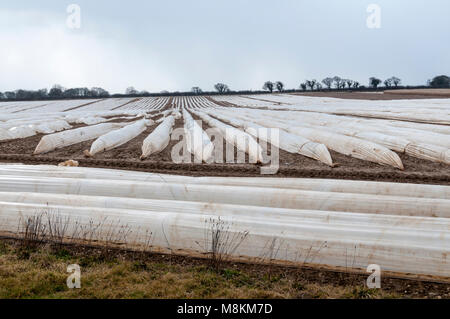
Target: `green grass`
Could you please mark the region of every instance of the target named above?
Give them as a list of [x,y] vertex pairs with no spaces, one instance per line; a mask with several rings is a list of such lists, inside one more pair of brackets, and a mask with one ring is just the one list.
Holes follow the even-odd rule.
[[[69,247],[56,248],[46,247],[25,251],[16,242],[0,241],[0,298],[390,298],[409,297],[402,294],[401,284],[396,284],[386,289],[367,289],[362,283],[363,279],[356,280],[332,273],[256,265],[226,263],[219,270],[211,266],[207,261],[173,256],[136,254],[131,252],[112,251],[108,252],[96,249]],[[81,268],[81,289],[67,289],[66,280],[69,275],[66,271],[69,264],[79,264]],[[424,287],[423,293],[418,297],[425,297],[429,287]],[[439,292],[444,297],[448,297]]]

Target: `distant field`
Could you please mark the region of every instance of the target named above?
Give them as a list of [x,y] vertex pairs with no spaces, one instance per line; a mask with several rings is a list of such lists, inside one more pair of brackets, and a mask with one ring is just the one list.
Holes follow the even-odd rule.
[[446,97],[450,97],[450,89],[406,89],[404,90],[387,90],[383,92],[386,94],[409,95],[433,96]]
[[408,90],[403,90],[371,91],[366,92],[362,91],[356,91],[352,92],[346,91],[339,92],[333,91],[329,92],[323,91],[318,92],[314,91],[310,91],[298,93],[292,93],[295,95],[318,97],[323,97],[344,99],[361,100],[400,100],[423,99],[429,99],[446,98],[450,97],[450,89],[424,89]]

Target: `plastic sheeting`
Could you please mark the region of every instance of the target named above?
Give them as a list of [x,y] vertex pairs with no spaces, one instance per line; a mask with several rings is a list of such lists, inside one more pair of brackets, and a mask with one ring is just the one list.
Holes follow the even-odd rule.
[[256,118],[269,120],[278,120],[292,127],[300,126],[349,136],[372,142],[388,148],[395,151],[405,153],[411,156],[436,162],[440,162],[448,164],[448,151],[449,141],[443,126],[424,124],[416,124],[414,128],[411,123],[406,123],[391,121],[362,119],[310,112],[274,111],[247,109],[240,109],[234,108],[232,109],[214,110],[214,112],[225,112],[240,118],[252,119]]
[[253,187],[263,187],[283,189],[304,190],[327,192],[331,192],[395,196],[425,198],[450,199],[450,186],[402,183],[361,181],[322,179],[300,178],[283,178],[267,177],[263,178],[255,177],[196,177],[173,175],[167,175],[111,169],[99,169],[79,167],[67,169],[63,167],[57,167],[49,165],[37,165],[39,166],[5,164],[0,167],[0,176],[15,175],[33,177],[33,176],[46,177],[53,177],[83,179],[97,179],[110,180],[108,179],[147,182],[163,182],[192,184],[240,186]]
[[89,153],[90,156],[93,156],[98,153],[113,149],[122,145],[126,143],[141,134],[146,130],[148,125],[152,124],[151,120],[141,120],[126,126],[118,130],[113,131],[106,134],[98,138],[91,146]]
[[404,168],[402,161],[396,153],[381,145],[369,141],[340,134],[298,125],[296,126],[272,119],[271,121],[267,120],[255,120],[258,124],[265,125],[271,125],[285,130],[293,134],[303,136],[310,139],[315,142],[324,144],[329,148],[339,153],[360,159],[390,166],[403,170]]
[[172,131],[175,121],[174,115],[169,117],[165,118],[163,122],[144,140],[142,147],[142,153],[141,158],[142,160],[148,157],[152,154],[160,152],[165,149],[168,145],[170,141],[170,135]]
[[233,102],[233,100],[241,98],[232,96],[212,97],[213,99],[225,101],[229,101],[241,106],[256,108],[265,108],[273,110],[281,110],[304,111],[309,112],[371,118],[418,122],[423,123],[450,124],[450,117],[448,99],[435,99],[376,101],[343,99],[320,97],[308,97],[296,95],[284,94],[281,95],[272,94],[268,95],[258,95],[243,97],[247,102],[239,101]]
[[[0,179],[0,232],[15,236],[23,219],[33,216],[40,212],[68,223],[66,231],[68,242],[72,240],[116,243],[123,247],[139,249],[147,245],[151,233],[151,245],[154,250],[203,257],[211,251],[211,239],[204,235],[218,224],[229,238],[248,234],[235,251],[230,252],[232,259],[263,262],[276,262],[295,265],[318,265],[342,270],[359,269],[364,271],[369,264],[379,264],[383,272],[394,272],[398,275],[413,276],[449,281],[450,267],[446,257],[450,251],[450,219],[428,216],[431,202],[433,207],[431,211],[443,212],[445,208],[436,201],[428,198],[404,198],[376,194],[372,195],[387,210],[401,212],[409,205],[409,211],[414,205],[415,216],[402,216],[394,214],[377,214],[365,213],[368,204],[379,205],[361,194],[320,191],[324,196],[314,209],[299,209],[303,202],[280,197],[282,193],[309,201],[308,193],[297,190],[243,186],[237,187],[224,186],[209,180],[209,185],[174,184],[163,181],[171,178],[190,179],[195,178],[161,175],[159,183],[140,183],[132,180],[138,177],[143,180],[154,178],[156,174],[132,172],[127,177],[125,172],[115,172],[109,170],[69,167],[55,167],[54,173],[49,166],[22,167],[18,165],[0,166],[3,171],[17,174],[10,176],[2,175]],[[382,190],[384,186],[395,190],[395,185],[415,188],[418,193],[421,187],[431,189],[433,185],[408,185],[385,183],[358,182],[353,187],[349,180],[340,191],[346,188],[357,190],[365,185],[373,191]],[[352,211],[328,211],[332,203],[340,205],[335,196],[347,196],[352,199],[346,203]],[[52,173],[82,174],[91,177],[106,177],[102,180],[85,179],[82,175],[59,179],[45,176]],[[429,194],[444,197],[443,186],[437,186]],[[307,186],[309,180],[292,179],[292,184]],[[23,174],[40,171],[44,172],[41,177],[31,178]],[[93,224],[95,228],[86,239],[79,228],[89,231]],[[324,182],[318,180],[316,185],[311,181],[311,187],[328,187]],[[226,184],[228,178],[215,178],[216,182]],[[119,229],[127,229],[127,236],[121,236]],[[338,187],[339,181],[334,181],[330,187]],[[255,179],[234,179],[248,182]],[[263,207],[256,202],[262,198]],[[116,180],[120,176],[129,180]],[[272,179],[271,184],[282,179]]]
[[214,145],[211,141],[209,137],[187,111],[183,108],[184,127],[186,142],[186,146],[189,153],[193,154],[196,161],[201,162],[207,162],[212,157],[214,149]]
[[40,133],[47,134],[56,132],[72,128],[66,121],[62,120],[54,119],[56,120],[45,122],[32,122],[28,124],[18,125],[14,125],[8,128],[0,128],[0,140],[19,139],[28,137],[36,135]]
[[370,214],[405,215],[414,216],[441,217],[450,218],[450,199],[420,198],[397,196],[386,196],[362,194],[282,189],[277,188],[211,185],[162,182],[140,182],[121,180],[109,180],[106,184],[104,180],[86,179],[80,179],[0,176],[0,191],[36,192],[100,196],[112,196],[136,198],[199,201],[268,207],[358,212]]
[[[329,166],[333,166],[331,155],[325,145],[313,142],[301,136],[297,135],[291,134],[283,130],[279,130],[276,132],[270,128],[258,125],[247,118],[245,121],[234,117],[230,117],[217,110],[213,110],[216,117],[233,125],[243,128],[245,132],[268,143],[270,143],[276,147],[291,153],[298,154],[321,161],[322,162]],[[271,136],[272,133],[277,136]]]
[[35,155],[49,152],[59,148],[61,148],[86,141],[94,139],[109,132],[121,128],[126,124],[120,123],[106,123],[102,124],[75,129],[49,135],[42,137],[34,152]]
[[220,132],[227,142],[236,147],[240,151],[248,154],[249,158],[249,163],[263,163],[262,148],[253,137],[249,134],[217,120],[211,117],[205,113],[197,111],[191,111],[198,116],[210,126],[216,129]]

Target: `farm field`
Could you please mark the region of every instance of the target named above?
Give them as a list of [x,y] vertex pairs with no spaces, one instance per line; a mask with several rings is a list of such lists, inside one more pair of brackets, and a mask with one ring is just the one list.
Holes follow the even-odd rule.
[[390,90],[370,92],[356,92],[358,91],[350,92],[309,92],[296,93],[294,94],[304,96],[327,97],[331,97],[343,99],[350,99],[373,100],[393,100],[430,99],[435,99],[450,98],[450,89],[397,89],[395,90]]
[[[64,230],[64,236],[39,227],[35,236],[71,244],[108,245],[135,250],[143,249],[160,253],[209,258],[216,262],[235,261],[311,267],[346,272],[350,271],[365,272],[368,265],[378,264],[387,276],[443,282],[450,282],[450,141],[450,99],[367,100],[283,94],[203,96],[0,103],[0,192],[2,228],[0,234],[5,237],[26,236],[28,227],[46,223]],[[64,162],[66,167],[54,166]]]
[[431,97],[429,96],[436,97],[446,97],[446,98],[450,97],[450,89],[404,89],[400,90],[387,90],[383,93],[393,95],[399,95],[406,96],[404,95],[417,96],[422,96],[422,97],[426,96]]
[[[450,184],[448,145],[448,100],[444,99],[420,100],[365,101],[317,97],[273,94],[253,96],[148,98],[132,99],[107,99],[94,102],[85,100],[56,102],[20,102],[0,104],[0,160],[7,162],[18,162],[32,164],[56,164],[71,159],[79,161],[82,166],[129,169],[165,173],[174,172],[187,175],[260,176],[260,167],[246,162],[222,163],[218,160],[201,164],[192,160],[173,163],[170,151],[180,140],[171,140],[164,150],[140,160],[143,140],[158,126],[158,120],[176,110],[181,111],[184,107],[206,114],[217,109],[224,113],[219,120],[227,125],[226,116],[234,115],[237,109],[241,114],[239,120],[257,115],[265,125],[274,123],[267,123],[267,119],[289,116],[291,121],[277,124],[280,129],[289,125],[305,124],[314,129],[326,130],[340,137],[358,138],[370,142],[375,142],[397,154],[404,169],[389,164],[373,162],[326,145],[332,160],[333,167],[310,157],[280,149],[278,176],[334,178]],[[38,154],[34,153],[42,137],[59,131],[115,122],[123,123],[135,121],[145,116],[155,122],[140,134],[124,144],[91,157],[85,157],[83,152],[91,146],[96,137]],[[424,151],[424,148],[416,150],[410,145],[405,152],[404,147],[409,143],[409,131],[420,139],[413,141],[424,146],[437,144],[438,148]],[[404,117],[409,112],[421,107],[427,107],[426,115],[430,119],[422,120],[425,112],[417,113],[414,118]],[[57,127],[33,130],[26,127],[37,122],[50,124]],[[172,129],[183,129],[184,123],[182,118],[176,118]],[[207,121],[202,121],[204,131],[211,128]],[[331,128],[330,121],[342,121]],[[191,113],[196,120],[200,120],[197,114]],[[332,102],[334,109],[326,110]],[[390,131],[385,133],[383,127],[389,127]],[[46,111],[54,107],[54,112]],[[272,145],[268,143],[267,148],[271,149]],[[379,94],[363,94],[369,96]],[[392,136],[397,140],[391,141]]]

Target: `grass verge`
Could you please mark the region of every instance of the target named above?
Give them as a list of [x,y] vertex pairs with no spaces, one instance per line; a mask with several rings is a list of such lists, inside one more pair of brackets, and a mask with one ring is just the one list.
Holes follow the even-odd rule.
[[[219,267],[206,260],[166,255],[116,250],[111,250],[74,246],[48,245],[30,248],[24,248],[20,241],[8,240],[0,240],[0,298],[450,298],[450,285],[407,280],[382,278],[382,289],[367,289],[364,283],[367,276],[310,269],[297,269],[274,266],[254,265],[225,262]],[[81,268],[81,289],[68,289],[66,285],[67,267],[71,264],[78,264]]]

